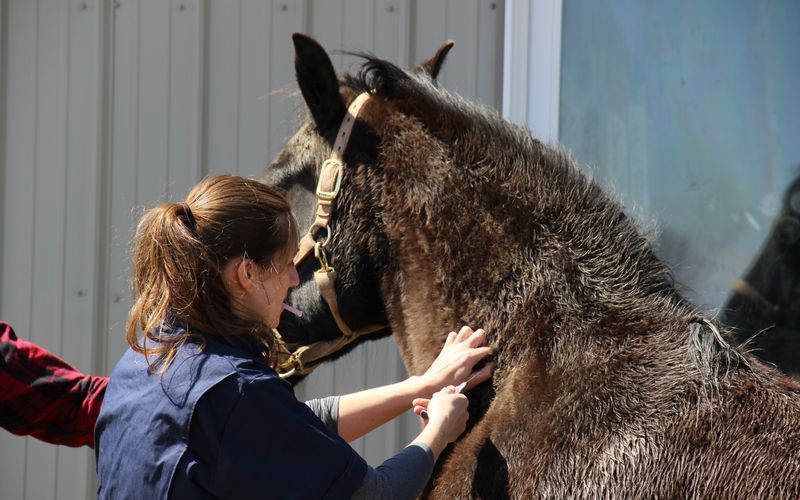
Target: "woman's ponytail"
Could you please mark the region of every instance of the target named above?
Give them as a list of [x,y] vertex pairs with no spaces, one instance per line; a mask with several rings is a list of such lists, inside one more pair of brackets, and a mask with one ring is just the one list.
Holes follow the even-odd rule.
[[[130,312],[125,338],[132,349],[145,355],[148,365],[157,372],[163,372],[169,365],[181,344],[191,337],[199,338],[202,344],[208,335],[228,337],[244,334],[254,334],[263,344],[266,359],[270,359],[275,340],[269,326],[239,317],[232,311],[230,297],[222,278],[222,269],[227,262],[246,253],[257,264],[267,266],[275,254],[296,243],[297,231],[285,193],[278,188],[264,185],[255,180],[226,175],[207,178],[192,189],[185,202],[161,204],[147,211],[138,224],[133,246],[133,282],[134,302]],[[163,329],[167,321],[179,321],[184,332],[176,335],[173,328]]]
[[[159,205],[145,213],[138,225],[133,249],[134,261],[133,287],[135,299],[130,313],[126,334],[127,343],[136,351],[144,354],[151,365],[149,355],[161,356],[169,351],[172,339],[161,335],[162,326],[169,313],[182,317],[188,312],[194,299],[193,295],[198,293],[196,261],[202,260],[194,230],[186,221],[186,207],[181,204],[173,203]],[[168,366],[172,356],[165,358],[164,367]],[[154,342],[158,345],[148,346],[148,341]],[[141,343],[138,337],[138,331],[142,332]]]

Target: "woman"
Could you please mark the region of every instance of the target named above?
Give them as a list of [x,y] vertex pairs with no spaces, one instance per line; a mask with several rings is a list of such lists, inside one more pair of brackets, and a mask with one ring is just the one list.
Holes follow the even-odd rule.
[[[452,386],[467,379],[476,363],[488,353],[482,330],[463,329],[457,334],[451,333],[442,351],[426,374],[386,387],[302,404],[296,400],[291,387],[277,376],[274,369],[277,340],[272,331],[278,324],[288,290],[300,282],[292,261],[297,245],[297,228],[282,190],[248,179],[227,175],[205,179],[192,190],[184,203],[161,205],[145,213],[138,227],[134,247],[134,301],[126,333],[130,348],[114,369],[96,428],[98,487],[99,498],[381,498],[413,498],[421,492],[441,451],[465,429],[467,400]],[[374,470],[346,444],[410,408],[413,400],[417,410],[427,409],[426,424],[414,443]],[[470,387],[490,378],[493,367],[489,364],[470,379]]]

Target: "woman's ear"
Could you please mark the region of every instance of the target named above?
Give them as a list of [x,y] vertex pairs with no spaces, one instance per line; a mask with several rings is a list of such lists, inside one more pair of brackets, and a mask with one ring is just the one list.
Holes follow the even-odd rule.
[[248,290],[253,285],[249,275],[249,271],[246,258],[241,257],[230,262],[223,268],[222,275],[223,282],[232,296],[240,296]]
[[235,270],[237,285],[242,289],[246,291],[253,287],[256,284],[252,278],[248,259],[243,257],[235,266]]

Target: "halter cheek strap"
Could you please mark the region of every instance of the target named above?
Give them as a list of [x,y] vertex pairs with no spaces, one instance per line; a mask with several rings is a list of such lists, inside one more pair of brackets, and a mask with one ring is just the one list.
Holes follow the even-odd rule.
[[[286,378],[291,376],[309,373],[321,363],[323,359],[340,350],[360,337],[387,328],[389,325],[368,325],[356,330],[351,329],[341,316],[335,291],[336,271],[328,264],[326,247],[331,237],[330,220],[341,185],[344,167],[343,158],[354,124],[361,109],[370,97],[369,93],[363,92],[350,105],[340,127],[330,157],[321,165],[316,194],[318,203],[314,222],[300,242],[298,252],[294,258],[294,265],[298,266],[313,252],[320,264],[320,269],[314,272],[314,278],[321,295],[326,302],[337,325],[343,336],[333,340],[321,341],[297,348],[294,352],[287,353],[286,360],[280,364],[278,371],[281,377]],[[314,236],[324,230],[326,234],[325,241],[317,241]]]
[[350,105],[337,133],[336,139],[330,157],[321,165],[316,193],[318,203],[315,219],[308,231],[300,241],[298,252],[294,259],[295,267],[303,262],[314,250],[317,243],[314,235],[323,230],[327,230],[327,237],[323,244],[327,244],[330,238],[330,231],[328,224],[333,211],[335,201],[340,190],[343,173],[343,157],[357,117],[361,109],[370,97],[369,93],[365,92],[357,96]]

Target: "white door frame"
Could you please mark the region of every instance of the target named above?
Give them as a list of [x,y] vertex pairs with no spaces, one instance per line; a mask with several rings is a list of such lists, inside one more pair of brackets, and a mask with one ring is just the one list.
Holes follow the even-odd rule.
[[503,85],[502,116],[508,120],[530,128],[534,136],[546,143],[556,143],[558,139],[561,50],[562,0],[507,0],[505,6]]

